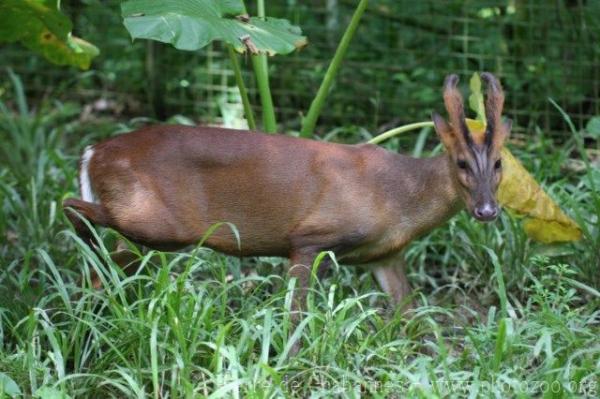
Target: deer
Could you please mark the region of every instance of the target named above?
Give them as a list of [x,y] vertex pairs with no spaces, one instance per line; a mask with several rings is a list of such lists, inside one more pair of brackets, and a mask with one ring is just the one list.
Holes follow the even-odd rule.
[[301,314],[311,276],[311,265],[316,255],[323,251],[332,251],[341,264],[361,266],[371,271],[382,290],[389,295],[391,305],[408,311],[412,310],[411,289],[405,273],[403,250],[408,244],[437,227],[465,208],[477,221],[490,222],[501,212],[495,195],[503,174],[500,151],[511,130],[511,121],[502,119],[504,95],[499,79],[487,72],[480,75],[486,86],[485,103],[486,129],[484,135],[473,135],[466,124],[463,100],[455,74],[447,75],[443,87],[443,99],[449,120],[432,112],[434,128],[445,150],[442,154],[427,158],[417,158],[395,153],[371,144],[349,145],[241,130],[171,125],[154,125],[114,137],[86,148],[78,165],[81,199],[69,198],[63,202],[64,211],[79,236],[92,247],[96,246],[92,232],[83,219],[92,225],[112,228],[133,242],[157,250],[180,250],[197,243],[212,225],[226,221],[236,226],[239,236],[227,229],[219,229],[206,239],[205,246],[229,255],[242,256],[276,256],[289,258],[288,277],[296,279],[292,304],[294,314]]

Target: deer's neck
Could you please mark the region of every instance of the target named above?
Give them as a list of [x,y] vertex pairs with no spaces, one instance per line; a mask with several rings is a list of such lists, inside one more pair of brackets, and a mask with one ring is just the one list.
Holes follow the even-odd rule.
[[452,174],[450,166],[451,161],[447,153],[436,157],[421,159],[409,158],[399,159],[396,163],[397,171],[393,188],[388,186],[389,190],[394,192],[396,198],[395,213],[400,223],[401,228],[405,228],[408,235],[407,239],[412,239],[431,230],[447,221],[451,217],[465,207],[460,195],[456,178]]

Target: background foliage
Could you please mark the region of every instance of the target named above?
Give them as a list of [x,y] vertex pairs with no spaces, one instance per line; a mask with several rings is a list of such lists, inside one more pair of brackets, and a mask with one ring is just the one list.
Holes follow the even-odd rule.
[[[571,116],[579,129],[600,112],[600,2],[568,0],[549,2],[530,0],[509,0],[437,1],[381,0],[372,3],[365,14],[319,125],[321,132],[343,125],[359,125],[373,130],[428,118],[431,109],[440,108],[439,89],[444,75],[455,71],[465,78],[476,71],[491,70],[500,76],[508,94],[507,114],[521,131],[534,132],[535,127],[566,135],[566,126],[546,99],[551,95]],[[194,53],[181,52],[160,43],[136,42],[132,47],[119,15],[119,1],[86,0],[81,2],[63,2],[63,9],[73,18],[76,33],[94,43],[101,43],[102,54],[94,63],[96,71],[73,78],[73,71],[50,66],[17,47],[2,47],[0,56],[28,81],[28,94],[37,98],[48,96],[92,103],[100,98],[120,104],[115,112],[127,115],[155,115],[162,119],[177,113],[206,121],[214,121],[223,116],[222,102],[237,102],[234,78],[224,49],[219,44]],[[317,89],[331,56],[355,6],[351,0],[268,1],[267,14],[287,19],[303,28],[310,44],[301,52],[271,59],[271,85],[280,120],[286,123],[280,130],[299,127],[299,115],[306,110]],[[246,2],[250,11],[254,10],[254,3]],[[251,70],[247,59],[246,70]]]

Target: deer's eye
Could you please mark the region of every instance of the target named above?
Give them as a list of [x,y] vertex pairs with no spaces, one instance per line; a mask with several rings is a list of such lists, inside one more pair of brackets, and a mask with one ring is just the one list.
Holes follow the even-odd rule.
[[461,169],[466,170],[468,165],[467,166],[467,162],[464,160],[458,160],[457,162],[457,166]]
[[499,159],[495,162],[494,167],[495,169],[499,169],[503,166],[502,165],[501,159]]

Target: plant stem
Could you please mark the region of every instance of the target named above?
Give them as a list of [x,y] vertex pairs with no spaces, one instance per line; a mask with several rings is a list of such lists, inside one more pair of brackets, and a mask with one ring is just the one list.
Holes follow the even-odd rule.
[[398,127],[385,132],[373,138],[368,141],[369,144],[378,144],[388,139],[405,132],[412,130],[428,127],[432,127],[434,126],[433,122],[429,121],[422,122],[418,122]]
[[264,0],[258,0],[257,3],[257,13],[258,17],[262,18],[266,17]]
[[368,4],[368,0],[361,0],[356,9],[352,17],[351,21],[344,34],[340,42],[316,95],[302,124],[301,137],[308,137],[312,135],[318,118],[324,105],[324,101],[329,93],[331,87],[347,51],[347,49],[355,33],[361,18]]
[[[262,107],[263,127],[264,131],[270,133],[274,133],[277,131],[277,127],[273,103],[269,83],[267,55],[265,54],[260,54],[251,56],[256,78]],[[263,18],[265,17],[265,11],[264,0],[258,0],[258,17]]]
[[230,60],[233,68],[237,86],[239,90],[243,105],[244,111],[245,116],[247,120],[248,126],[250,130],[256,130],[256,125],[253,112],[251,106],[249,99],[247,90],[243,80],[241,69],[236,52],[231,45],[227,45]]
[[268,76],[266,55],[257,55],[252,57],[252,61],[257,82],[262,107],[263,127],[264,131],[268,133],[274,133],[277,131],[277,127],[273,103],[269,83],[269,76]]

